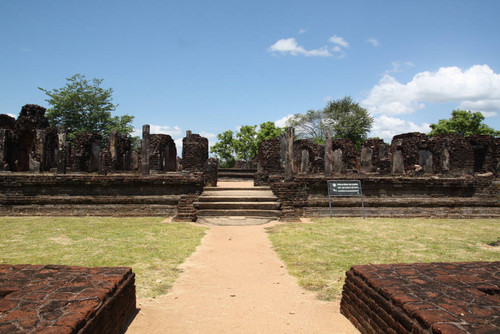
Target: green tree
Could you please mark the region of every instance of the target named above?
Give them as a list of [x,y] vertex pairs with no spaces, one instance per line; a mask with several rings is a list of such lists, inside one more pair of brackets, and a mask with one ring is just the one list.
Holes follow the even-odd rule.
[[235,145],[234,140],[233,131],[229,130],[224,131],[224,132],[217,135],[218,142],[211,146],[211,153],[214,153],[218,158],[220,167],[225,168],[230,168],[234,167],[235,161],[236,160],[235,155],[234,147]]
[[368,113],[366,109],[361,107],[348,96],[338,100],[328,102],[327,106],[321,110],[309,110],[303,114],[297,114],[291,117],[287,122],[287,126],[295,127],[298,138],[313,138],[317,142],[323,143],[329,133],[334,138],[345,138],[350,139],[359,147],[364,139],[366,139],[373,123],[373,117]]
[[310,138],[315,139],[316,142],[324,142],[328,130],[328,126],[327,121],[324,116],[323,110],[309,110],[303,114],[296,114],[287,120],[286,126],[295,128],[295,133],[297,138],[302,139],[308,139]]
[[276,126],[274,122],[269,121],[267,122],[261,123],[259,127],[259,131],[257,133],[257,144],[264,140],[266,140],[278,137],[282,133],[284,132],[284,129]]
[[431,124],[430,126],[432,130],[428,135],[433,135],[454,133],[464,137],[478,134],[487,135],[500,136],[500,131],[497,131],[483,123],[484,117],[480,112],[475,112],[457,109],[453,111],[450,119],[440,119],[437,124]]
[[98,133],[107,138],[111,131],[115,130],[125,134],[130,134],[133,130],[131,123],[134,117],[129,115],[111,117],[111,112],[115,111],[117,106],[112,103],[112,88],[105,89],[101,87],[102,79],[92,79],[90,83],[84,75],[76,74],[71,77],[66,79],[67,82],[65,86],[59,89],[49,90],[38,87],[49,97],[46,101],[52,106],[48,109],[47,116],[52,126],[63,125],[67,127],[69,139],[72,139],[76,133],[83,132]]
[[276,126],[273,122],[265,122],[259,125],[259,131],[256,131],[257,125],[249,126],[244,124],[235,135],[232,130],[227,130],[222,133],[217,135],[218,142],[211,146],[211,153],[213,153],[219,158],[221,168],[230,168],[234,167],[235,161],[240,160],[248,163],[258,154],[258,145],[261,141],[277,137],[284,131],[284,129]]
[[373,123],[373,117],[368,113],[366,109],[361,107],[358,103],[355,102],[348,96],[341,99],[329,102],[323,112],[328,125],[332,132],[333,138],[344,138],[351,139],[356,146],[360,147],[363,140],[367,139],[367,135],[371,128]]
[[245,125],[240,128],[240,130],[236,135],[236,139],[234,143],[234,147],[237,159],[245,162],[248,164],[252,158],[256,156],[258,147],[257,138],[256,125],[253,126]]

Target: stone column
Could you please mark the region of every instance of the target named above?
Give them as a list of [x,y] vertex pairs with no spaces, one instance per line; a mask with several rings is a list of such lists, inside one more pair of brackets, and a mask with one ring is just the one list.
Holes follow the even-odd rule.
[[66,172],[67,156],[67,131],[66,127],[62,126],[61,125],[58,129],[58,154],[57,173],[61,174],[65,174]]
[[399,150],[395,150],[392,155],[392,159],[391,172],[394,174],[404,174],[404,161],[402,152]]
[[339,174],[343,172],[345,168],[344,169],[343,157],[343,153],[341,149],[339,148],[333,152],[333,166],[332,171],[335,173]]
[[369,173],[373,171],[373,161],[372,163],[373,155],[373,150],[369,147],[363,147],[361,151],[361,171],[365,173]]
[[7,131],[9,130],[5,129],[0,129],[0,170],[4,170],[5,168],[6,160],[5,162],[6,155],[6,151]]
[[143,125],[142,141],[141,160],[141,173],[144,175],[149,175],[150,173],[149,159],[150,139],[150,125]]
[[293,179],[293,153],[294,133],[294,129],[293,127],[289,127],[288,129],[287,127],[286,140],[286,148],[285,169],[285,181],[292,181]]
[[[117,165],[117,132],[115,131],[111,131],[109,138],[109,148],[111,160],[111,170],[116,171],[118,166]],[[149,134],[149,129],[148,132]]]
[[96,138],[95,138],[92,143],[90,154],[89,168],[89,172],[97,172],[101,169],[100,162],[100,146],[101,140]]
[[309,165],[309,152],[307,149],[303,149],[302,151],[301,160],[301,173],[307,173]]
[[333,143],[331,135],[327,135],[326,141],[325,144],[325,150],[324,161],[325,167],[324,165],[325,175],[327,177],[331,177],[332,175],[333,155]]

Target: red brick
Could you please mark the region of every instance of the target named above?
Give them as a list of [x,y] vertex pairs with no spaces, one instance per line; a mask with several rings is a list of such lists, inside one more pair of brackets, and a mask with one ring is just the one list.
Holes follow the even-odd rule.
[[33,318],[38,318],[37,311],[35,310],[14,310],[10,312],[3,318],[2,317],[2,321],[8,321],[20,319]]
[[432,332],[436,334],[463,334],[468,333],[466,330],[462,329],[457,326],[453,324],[445,323],[440,323],[432,325]]
[[447,312],[439,310],[435,310],[423,309],[424,310],[419,310],[414,313],[415,317],[424,324],[429,327],[435,323],[442,322],[459,322],[460,320]]
[[70,334],[74,333],[73,329],[71,327],[63,326],[48,326],[50,327],[45,327],[37,330],[33,333],[40,334]]
[[67,326],[74,329],[79,329],[83,324],[85,319],[85,315],[81,313],[77,312],[73,312],[71,313],[67,313],[57,320],[56,325],[63,326]]
[[0,299],[0,312],[6,312],[11,310],[17,306],[18,305],[18,301],[16,300],[10,300]]

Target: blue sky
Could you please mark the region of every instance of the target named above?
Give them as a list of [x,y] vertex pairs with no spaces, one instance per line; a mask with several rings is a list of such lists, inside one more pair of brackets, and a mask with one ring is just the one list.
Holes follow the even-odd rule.
[[87,77],[104,79],[103,87],[114,89],[114,103],[120,104],[115,113],[135,115],[134,127],[150,124],[154,133],[167,133],[179,142],[187,129],[207,136],[213,145],[217,133],[243,125],[252,125],[275,120],[281,125],[288,115],[324,107],[329,99],[337,99],[349,95],[372,113],[375,121],[371,135],[384,138],[388,143],[394,134],[415,131],[428,132],[428,124],[450,116],[452,109],[461,108],[484,112],[488,125],[500,130],[500,19],[500,0],[409,1],[259,1],[150,1],[2,0],[0,6],[0,112],[17,115],[24,104],[33,103],[48,107],[45,94],[36,87],[51,89],[64,87],[67,77],[79,72]]

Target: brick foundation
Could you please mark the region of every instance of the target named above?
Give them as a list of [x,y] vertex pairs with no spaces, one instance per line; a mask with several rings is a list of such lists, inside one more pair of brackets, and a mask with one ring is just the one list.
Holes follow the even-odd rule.
[[500,333],[500,262],[473,262],[471,263],[428,263],[354,266],[348,271],[342,295],[341,312],[363,333]]
[[104,267],[94,268],[54,265],[0,265],[0,333],[121,333],[126,327],[131,318],[136,313],[135,277],[130,268],[118,267],[114,268]]
[[98,175],[94,174],[70,174],[60,175],[17,173],[0,173],[0,215],[62,215],[69,216],[73,215],[126,216],[171,216],[177,213],[180,200],[182,196],[202,193],[204,182],[202,173],[168,173],[146,176],[135,174]]

